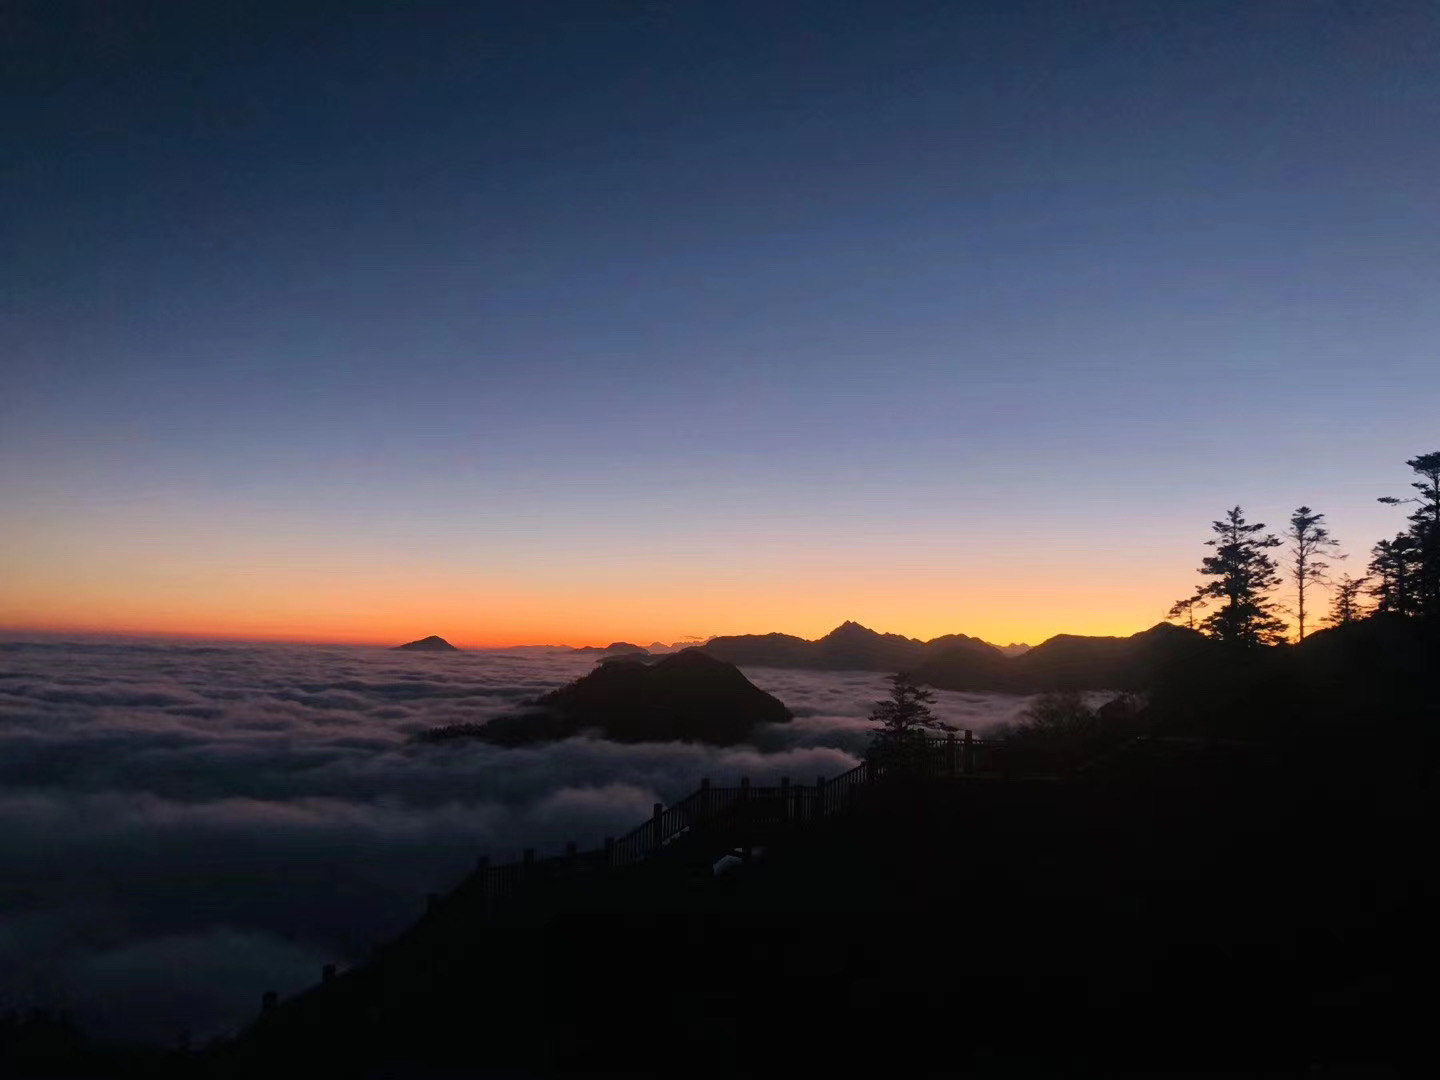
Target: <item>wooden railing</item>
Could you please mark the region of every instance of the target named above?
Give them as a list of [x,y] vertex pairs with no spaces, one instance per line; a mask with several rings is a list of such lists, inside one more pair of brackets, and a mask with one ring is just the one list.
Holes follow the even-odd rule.
[[[669,807],[655,802],[651,818],[618,838],[606,838],[601,848],[581,852],[575,843],[567,844],[564,854],[538,859],[533,848],[524,849],[521,861],[494,865],[483,855],[470,875],[447,897],[430,894],[426,913],[431,916],[453,904],[465,911],[493,911],[523,892],[546,881],[596,876],[651,860],[687,836],[704,831],[712,855],[755,843],[776,828],[803,828],[846,811],[864,789],[895,770],[884,765],[885,754],[878,754],[834,778],[818,777],[813,785],[797,785],[782,777],[777,785],[755,786],[745,777],[734,787],[716,787],[704,778],[695,792]],[[933,779],[1009,774],[996,744],[975,739],[970,731],[926,736],[906,744],[905,769]],[[265,1011],[275,1008],[276,997],[267,994]],[[328,965],[322,983],[334,978],[333,965]]]
[[667,848],[704,827],[718,846],[744,839],[738,834],[778,824],[809,822],[844,810],[856,790],[867,782],[868,766],[863,763],[833,779],[817,778],[814,786],[794,785],[785,777],[778,785],[756,786],[744,777],[736,786],[718,787],[703,779],[698,790],[668,808],[656,802],[650,819],[617,838],[606,838],[602,848],[581,852],[571,843],[563,854],[538,859],[533,849],[525,849],[521,861],[493,866],[484,857],[454,894],[468,904],[480,904],[487,910],[503,904],[528,885],[557,878],[581,876],[639,864],[659,855]]
[[[703,826],[721,843],[745,841],[742,833],[779,824],[802,825],[845,811],[858,791],[891,771],[879,756],[875,762],[863,762],[835,778],[818,777],[813,785],[798,785],[783,777],[777,785],[755,786],[745,777],[735,787],[714,787],[708,779],[702,780],[699,789],[668,808],[656,802],[650,819],[618,838],[607,838],[601,848],[580,853],[571,843],[564,854],[538,859],[533,849],[526,849],[520,862],[493,866],[483,857],[470,877],[458,890],[471,902],[479,901],[488,909],[502,903],[529,882],[598,872],[642,863]],[[975,739],[969,730],[940,736],[927,735],[908,744],[907,767],[930,777],[956,778],[992,772],[995,744]]]

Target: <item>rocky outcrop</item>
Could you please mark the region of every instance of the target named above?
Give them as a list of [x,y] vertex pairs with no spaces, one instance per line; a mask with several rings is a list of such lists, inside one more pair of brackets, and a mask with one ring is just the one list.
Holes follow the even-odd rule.
[[618,742],[679,741],[729,745],[745,741],[757,725],[790,721],[792,713],[778,699],[754,686],[734,665],[714,658],[693,647],[652,662],[629,655],[601,661],[593,671],[567,685],[536,699],[521,711],[480,724],[457,725],[428,732],[420,738],[431,742],[466,737],[509,746],[558,740],[589,731]]
[[428,651],[461,651],[444,639],[435,634],[430,636],[393,647],[397,650]]

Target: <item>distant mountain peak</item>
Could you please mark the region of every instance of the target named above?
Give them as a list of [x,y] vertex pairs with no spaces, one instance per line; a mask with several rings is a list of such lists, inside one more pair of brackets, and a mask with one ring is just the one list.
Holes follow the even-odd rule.
[[592,646],[583,646],[570,650],[575,653],[620,654],[631,654],[645,656],[649,654],[649,650],[636,644],[622,641],[615,641],[604,647]]
[[394,647],[398,650],[427,651],[459,651],[456,647],[438,635],[432,635]]
[[838,637],[863,638],[897,637],[900,635],[888,634],[883,634],[852,620],[846,620],[819,640],[824,641],[834,639]]
[[1185,626],[1161,621],[1144,630],[1137,633],[1132,637],[1174,635],[1178,632],[1187,635],[1192,635],[1200,633]]
[[[922,649],[926,644],[923,640],[892,632],[875,630],[857,622],[848,621],[831,634],[832,638],[836,632],[843,631],[842,637],[848,637],[854,640],[872,643],[882,643],[892,647],[904,645]],[[957,638],[965,635],[956,635]]]

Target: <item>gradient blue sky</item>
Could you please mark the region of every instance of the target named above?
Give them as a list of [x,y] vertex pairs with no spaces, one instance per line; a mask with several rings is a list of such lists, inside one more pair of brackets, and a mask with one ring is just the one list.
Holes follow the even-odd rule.
[[0,27],[0,497],[0,627],[152,630],[374,640],[436,632],[467,642],[650,638],[773,629],[816,635],[846,616],[921,637],[956,630],[1004,639],[1141,629],[1191,586],[1210,521],[1234,503],[1275,526],[1302,501],[1324,511],[1355,561],[1402,520],[1373,497],[1405,490],[1405,458],[1438,448],[1440,225],[1440,8],[1428,3],[294,3],[7,4]]

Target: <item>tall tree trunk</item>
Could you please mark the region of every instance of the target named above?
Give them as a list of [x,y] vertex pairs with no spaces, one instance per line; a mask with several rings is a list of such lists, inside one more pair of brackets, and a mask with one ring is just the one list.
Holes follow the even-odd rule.
[[1298,598],[1297,602],[1298,634],[1299,641],[1303,642],[1305,635],[1305,591],[1306,569],[1303,551],[1297,561],[1297,588]]

